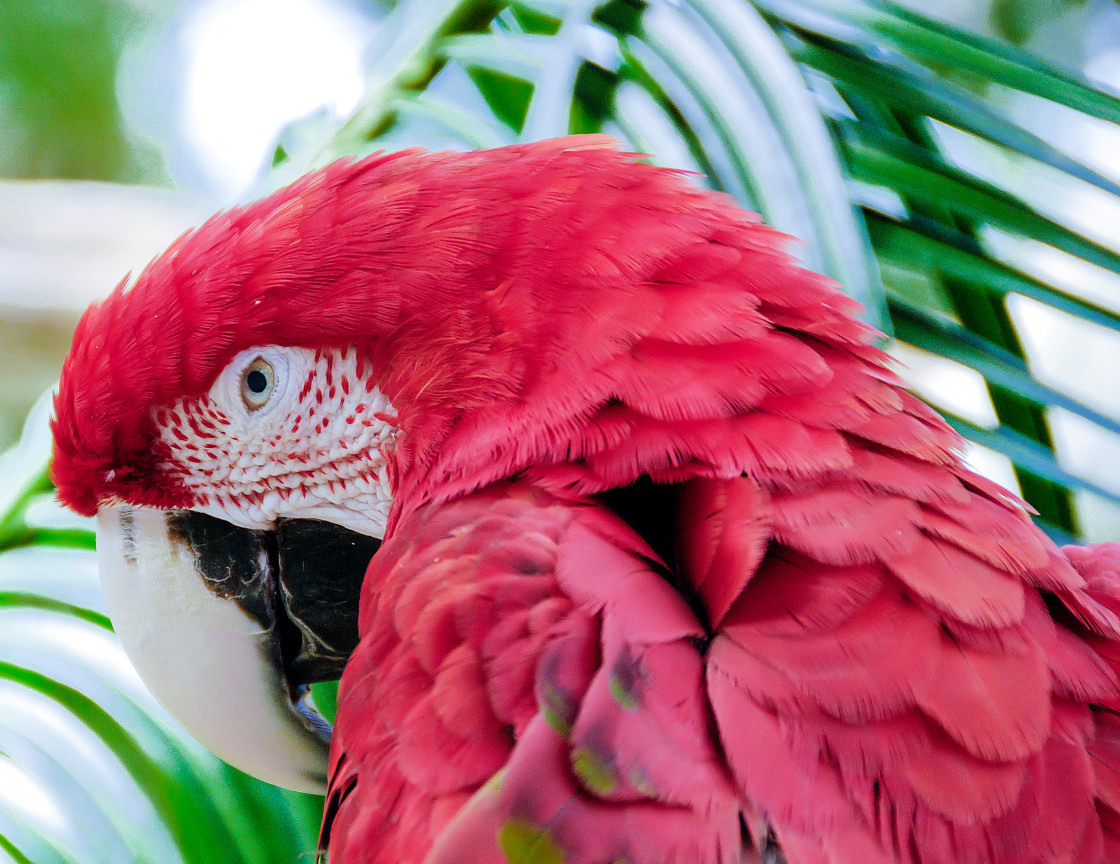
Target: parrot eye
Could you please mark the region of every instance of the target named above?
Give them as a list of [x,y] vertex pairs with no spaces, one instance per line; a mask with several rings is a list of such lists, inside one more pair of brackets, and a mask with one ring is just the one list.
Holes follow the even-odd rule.
[[246,408],[250,411],[254,411],[264,406],[274,391],[276,378],[273,366],[259,356],[247,366],[241,375],[241,396]]

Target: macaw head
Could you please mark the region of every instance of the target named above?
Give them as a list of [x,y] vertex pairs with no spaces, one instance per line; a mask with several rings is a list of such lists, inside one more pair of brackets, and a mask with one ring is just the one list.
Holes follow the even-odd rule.
[[[303,698],[308,683],[335,678],[357,641],[359,588],[366,564],[403,513],[517,475],[585,495],[622,487],[645,475],[659,482],[696,475],[731,476],[750,469],[720,444],[718,421],[810,380],[823,385],[833,373],[820,354],[787,334],[797,328],[825,333],[837,353],[868,351],[866,329],[850,318],[851,304],[821,277],[801,271],[782,249],[785,239],[720,197],[590,136],[463,154],[402,153],[334,163],[257,203],[214,216],[87,312],[78,326],[55,403],[53,476],[64,504],[97,518],[100,567],[113,620],[124,644],[152,691],[211,750],[256,775],[294,788],[322,789],[328,728]],[[691,352],[687,365],[665,363],[668,350]],[[732,339],[748,346],[731,357]]]

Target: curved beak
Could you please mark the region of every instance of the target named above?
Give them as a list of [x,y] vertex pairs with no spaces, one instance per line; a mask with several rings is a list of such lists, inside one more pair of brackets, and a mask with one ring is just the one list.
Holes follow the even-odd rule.
[[194,511],[153,509],[120,504],[101,507],[97,519],[98,564],[109,612],[123,647],[150,691],[197,740],[228,763],[269,782],[297,790],[322,794],[325,789],[330,727],[314,709],[307,685],[337,678],[357,642],[358,597],[365,569],[381,541],[326,522],[282,519],[274,531],[252,531]]

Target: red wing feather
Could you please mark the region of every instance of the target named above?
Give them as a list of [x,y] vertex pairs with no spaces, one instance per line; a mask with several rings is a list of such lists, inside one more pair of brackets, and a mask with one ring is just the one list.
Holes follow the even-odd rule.
[[800,752],[791,743],[791,732],[777,715],[767,710],[745,695],[727,675],[709,665],[708,692],[720,726],[721,742],[736,780],[745,795],[775,822],[801,832],[817,832],[826,835],[838,825],[861,821],[845,790],[838,771],[806,750]]
[[[440,708],[436,705],[437,694],[433,691],[419,701],[405,717],[397,736],[397,762],[402,774],[413,787],[424,789],[429,796],[459,791],[479,785],[500,769],[508,757],[509,745],[487,705],[462,734],[453,730],[440,718]],[[437,695],[448,698],[445,691]]]
[[828,366],[817,353],[796,339],[768,331],[754,338],[714,344],[686,345],[655,339],[645,339],[637,343],[628,354],[602,367],[601,374],[609,378],[613,395],[641,414],[668,420],[693,420],[741,414],[757,406],[767,393],[796,392],[816,387],[831,376]]
[[680,572],[702,601],[710,628],[717,628],[730,607],[753,577],[767,549],[771,535],[769,497],[758,485],[745,478],[735,478],[727,480],[696,479],[682,486],[676,537]]
[[1039,782],[1038,816],[1029,840],[1030,847],[1040,857],[1054,861],[1069,861],[1078,847],[1084,845],[1084,833],[1094,813],[1091,805],[1093,800],[1093,770],[1083,745],[1052,737],[1042,753],[1043,767],[1036,777]]
[[1027,650],[1017,654],[981,650],[944,635],[937,651],[936,673],[926,681],[917,693],[918,705],[958,742],[978,758],[1000,760],[1021,758],[1038,751],[1049,735],[1051,702],[1048,670],[1041,653],[1033,643],[1027,643]]
[[1118,675],[1092,648],[1090,644],[1063,625],[1057,625],[1053,640],[1044,644],[1045,658],[1050,672],[1052,689],[1055,695],[1090,703],[1115,697],[1118,686]]
[[987,761],[962,754],[954,741],[943,735],[933,735],[932,745],[904,761],[896,775],[903,779],[902,789],[909,790],[930,810],[962,825],[974,825],[988,822],[1008,812],[1018,800],[1027,777],[1027,765],[1021,761]]
[[873,414],[866,419],[849,426],[851,433],[872,443],[926,460],[934,464],[953,465],[959,461],[958,455],[960,440],[956,434],[939,422],[935,423],[907,411],[898,411],[893,413]]
[[922,524],[926,532],[936,540],[953,544],[994,566],[1019,577],[1024,577],[1047,565],[1046,545],[1041,537],[1035,535],[1025,526],[1017,533],[1021,536],[1008,536],[1009,532],[1005,530],[1001,536],[978,531],[975,526],[966,521],[962,523],[936,512],[923,513]]
[[888,580],[880,569],[870,565],[838,566],[823,565],[797,552],[774,546],[730,611],[721,630],[733,637],[744,627],[766,636],[799,638],[810,634],[829,633],[866,606],[884,590]]
[[803,631],[799,636],[770,636],[747,624],[740,624],[730,615],[722,631],[743,648],[787,675],[797,688],[828,713],[853,722],[895,716],[915,704],[916,695],[928,686],[937,668],[938,627],[933,617],[885,591],[834,628],[817,632]]
[[[1120,815],[1120,717],[1109,712],[1096,712],[1095,721],[1095,733],[1088,749],[1094,770],[1094,791],[1100,803]],[[1116,827],[1120,831],[1120,816]]]
[[[628,638],[647,643],[702,636],[703,629],[680,595],[663,579],[650,577],[649,560],[644,561],[631,551],[613,545],[590,526],[576,522],[570,529],[564,551],[556,561],[556,583],[578,604],[588,611],[608,613],[625,622]],[[596,574],[596,578],[588,578],[588,574]]]
[[894,773],[904,764],[919,758],[933,747],[933,741],[940,733],[920,712],[912,711],[887,719],[850,722],[830,716],[819,710],[802,710],[795,721],[799,736],[803,734],[805,743],[814,747],[819,758],[833,761],[845,779],[885,776]]
[[844,474],[847,479],[856,481],[865,486],[873,493],[884,491],[926,503],[966,503],[969,498],[969,493],[954,472],[945,467],[924,462],[898,454],[856,447],[853,451],[853,467]]
[[909,555],[889,557],[889,568],[903,583],[946,615],[980,627],[1002,627],[1021,621],[1024,611],[1024,587],[1021,581],[1001,570],[949,544],[936,542],[923,535]]
[[[796,523],[803,532],[828,524],[855,525],[808,491],[762,490],[745,480],[698,480],[682,501],[696,506],[681,523],[691,527],[684,558],[703,574],[695,588],[716,609],[731,602],[704,657],[696,650],[704,631],[679,596],[651,568],[653,553],[619,523],[585,502],[567,506],[527,489],[494,490],[439,508],[438,517],[415,529],[396,567],[383,557],[380,599],[397,597],[403,611],[383,608],[413,660],[397,674],[406,694],[432,683],[402,718],[399,698],[381,701],[395,743],[370,750],[400,767],[375,773],[369,796],[354,790],[333,813],[342,836],[382,836],[382,848],[402,852],[406,827],[433,842],[432,863],[476,846],[475,860],[500,862],[516,842],[552,845],[568,860],[591,862],[608,853],[638,862],[731,860],[733,812],[773,829],[793,862],[899,861],[913,854],[915,864],[1076,861],[1111,841],[1087,815],[1096,788],[1106,808],[1112,775],[1096,780],[1084,747],[1091,730],[1080,704],[1055,700],[1115,693],[1115,674],[1082,635],[1052,621],[1040,599],[993,564],[922,535],[910,557],[886,545],[864,565],[826,564],[767,539],[770,522]],[[731,513],[756,521],[744,534],[721,522]],[[673,825],[672,855],[648,837]],[[1109,745],[1101,743],[1094,757],[1120,776]],[[375,830],[367,820],[386,805],[395,822]],[[443,516],[459,508],[463,529]],[[980,507],[979,519],[998,520],[995,511]],[[438,580],[423,571],[438,557]],[[923,553],[941,570],[922,571]],[[342,766],[338,776],[354,783],[355,773]],[[1007,538],[1022,530],[1015,524],[1000,528]],[[708,738],[709,706],[716,738]],[[469,521],[478,506],[487,516]]]
[[856,487],[839,485],[807,494],[778,494],[772,499],[774,535],[783,543],[822,563],[840,565],[886,560],[911,553],[920,539],[919,528],[923,521],[917,504],[909,499],[883,495],[872,497]]
[[[644,650],[622,643],[610,648],[582,703],[570,737],[573,765],[582,785],[607,801],[653,801],[705,810],[735,801],[735,794],[707,731],[707,702],[703,684],[703,663],[691,644],[677,643],[654,645]],[[607,636],[608,644],[621,641]]]

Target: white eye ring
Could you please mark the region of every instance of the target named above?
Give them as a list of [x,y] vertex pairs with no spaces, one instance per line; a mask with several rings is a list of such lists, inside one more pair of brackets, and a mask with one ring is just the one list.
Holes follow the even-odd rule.
[[258,356],[243,369],[240,378],[240,392],[242,401],[248,411],[253,412],[263,407],[270,399],[276,388],[276,372],[273,366],[262,357]]
[[305,375],[302,349],[292,349],[284,346],[264,345],[247,349],[234,356],[215,381],[209,394],[215,405],[231,421],[248,424],[247,428],[258,429],[278,412],[283,413],[289,397],[294,373],[298,377]]

